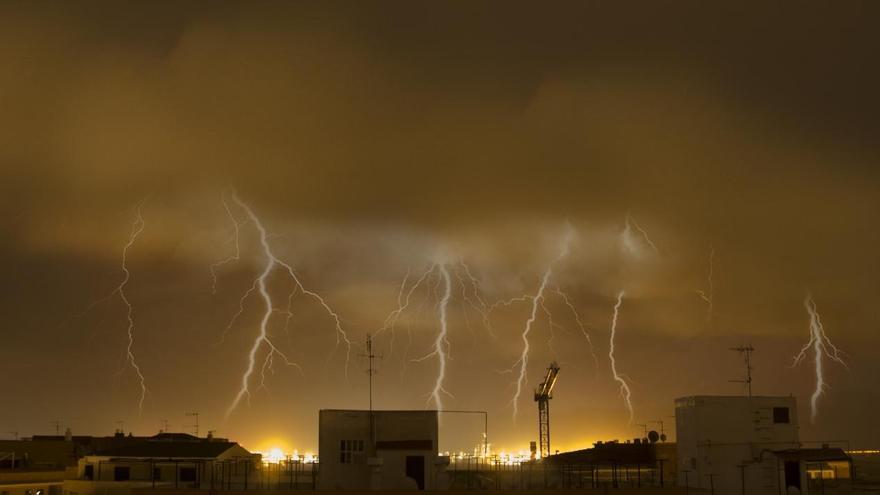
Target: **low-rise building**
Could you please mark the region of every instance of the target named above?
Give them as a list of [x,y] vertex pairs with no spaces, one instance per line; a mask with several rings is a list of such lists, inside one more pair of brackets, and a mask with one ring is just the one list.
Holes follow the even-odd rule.
[[438,411],[374,411],[352,410],[321,410],[319,414],[319,456],[321,460],[318,482],[319,489],[408,489],[429,490],[446,488],[445,469],[448,459],[438,455]]
[[819,471],[818,481],[823,484],[829,463],[834,462],[836,480],[849,479],[849,468],[843,469],[842,464],[849,466],[850,460],[841,450],[828,448],[804,449],[800,439],[796,399],[792,397],[750,396],[693,396],[677,399],[675,403],[676,411],[678,474],[679,485],[707,489],[718,495],[775,495],[792,493],[810,494],[811,481]]
[[79,460],[75,479],[67,480],[64,485],[64,495],[91,495],[97,493],[115,495],[125,495],[138,488],[239,489],[253,488],[259,479],[261,459],[260,454],[252,454],[236,443],[221,439],[201,438],[183,434],[164,434],[143,441],[104,450],[85,456]]

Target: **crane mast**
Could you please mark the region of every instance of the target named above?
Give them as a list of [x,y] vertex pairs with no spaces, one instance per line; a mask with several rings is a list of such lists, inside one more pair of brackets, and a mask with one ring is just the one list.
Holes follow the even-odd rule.
[[550,456],[550,430],[549,401],[552,397],[552,392],[556,382],[560,368],[554,360],[550,365],[543,381],[535,390],[534,399],[538,404],[539,437],[540,455],[542,459]]

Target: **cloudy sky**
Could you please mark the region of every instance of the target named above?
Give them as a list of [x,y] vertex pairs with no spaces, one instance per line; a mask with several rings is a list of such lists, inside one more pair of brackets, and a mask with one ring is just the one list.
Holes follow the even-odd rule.
[[[430,396],[440,367],[432,355],[444,289],[438,270],[414,293],[394,330],[380,331],[402,288],[445,259],[451,278],[444,408],[489,410],[491,442],[516,451],[537,437],[535,405],[529,392],[556,358],[563,369],[552,405],[554,449],[582,447],[597,439],[630,438],[642,429],[629,423],[608,356],[611,316],[618,291],[625,291],[617,328],[616,362],[632,390],[635,423],[664,420],[671,430],[674,398],[694,394],[740,394],[741,357],[727,349],[747,342],[755,346],[755,393],[798,397],[804,439],[850,439],[855,447],[878,445],[878,10],[864,3],[706,5],[704,2],[562,2],[542,7],[489,2],[151,2],[134,8],[101,3],[5,2],[0,6],[0,370],[5,382],[0,435],[51,432],[57,419],[78,433],[109,434],[120,420],[126,430],[153,434],[166,418],[174,430],[187,430],[185,412],[200,411],[202,426],[258,450],[274,443],[301,450],[315,449],[318,409],[367,407],[367,364],[360,356],[367,332],[377,333],[377,408],[436,408]],[[278,350],[299,366],[285,366],[279,357],[260,383],[267,345],[257,350],[250,403],[243,401],[225,417],[239,390],[265,307],[257,292],[239,303],[267,264],[256,223],[232,200],[232,190],[260,219],[272,251],[340,316],[349,349],[316,299],[300,293],[292,298],[291,317],[273,312],[267,332]],[[795,369],[788,366],[811,334],[803,298],[810,291],[830,339],[845,352],[849,369],[827,362],[827,387],[814,424],[809,423],[814,380],[812,354]],[[535,295],[567,232],[573,232],[568,255],[554,264],[545,301],[527,338],[531,347],[522,398],[512,407],[529,300],[497,306],[483,318],[485,304]],[[124,278],[121,262],[140,205],[144,228],[128,250],[125,295],[133,307],[133,352],[149,390],[140,413],[137,374],[129,358],[125,302],[114,291]],[[468,449],[480,441],[480,420],[448,417],[443,422],[444,449]],[[282,269],[270,273],[266,288],[283,312],[293,285]],[[558,291],[567,294],[592,342],[597,358]],[[215,289],[210,266],[237,253],[239,258],[217,267]],[[467,265],[479,285],[461,282]]]

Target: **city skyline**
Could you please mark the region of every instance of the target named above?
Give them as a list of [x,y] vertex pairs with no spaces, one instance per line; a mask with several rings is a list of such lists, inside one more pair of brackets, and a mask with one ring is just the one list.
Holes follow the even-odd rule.
[[[641,437],[642,425],[662,420],[671,435],[676,397],[746,394],[743,356],[730,348],[751,345],[755,395],[796,396],[802,440],[850,440],[852,448],[878,448],[880,435],[872,414],[880,399],[873,377],[880,371],[876,312],[878,176],[876,138],[880,71],[871,61],[876,40],[866,11],[747,4],[715,8],[691,2],[635,9],[567,3],[560,10],[397,2],[368,5],[195,3],[124,6],[91,2],[85,8],[36,2],[0,4],[3,117],[0,122],[0,277],[3,281],[0,361],[6,380],[0,425],[20,436],[53,433],[58,420],[78,434],[109,435],[117,428],[151,436],[168,420],[174,431],[190,431],[187,413],[199,412],[200,426],[255,450],[316,451],[318,409],[366,409],[369,401],[364,344],[369,333],[374,343],[373,405],[378,409],[486,410],[493,449],[524,452],[539,434],[533,393],[553,360],[561,367],[552,402],[553,449],[576,450],[597,441]],[[457,452],[481,445],[482,420],[440,416],[440,448]]]

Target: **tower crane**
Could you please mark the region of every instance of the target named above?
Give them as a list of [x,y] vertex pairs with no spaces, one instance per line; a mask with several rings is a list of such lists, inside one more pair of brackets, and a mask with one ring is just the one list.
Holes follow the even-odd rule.
[[550,455],[550,431],[549,400],[552,399],[552,392],[556,382],[560,368],[554,360],[548,368],[544,380],[535,390],[534,399],[538,404],[539,437],[540,453],[541,458],[544,459]]

